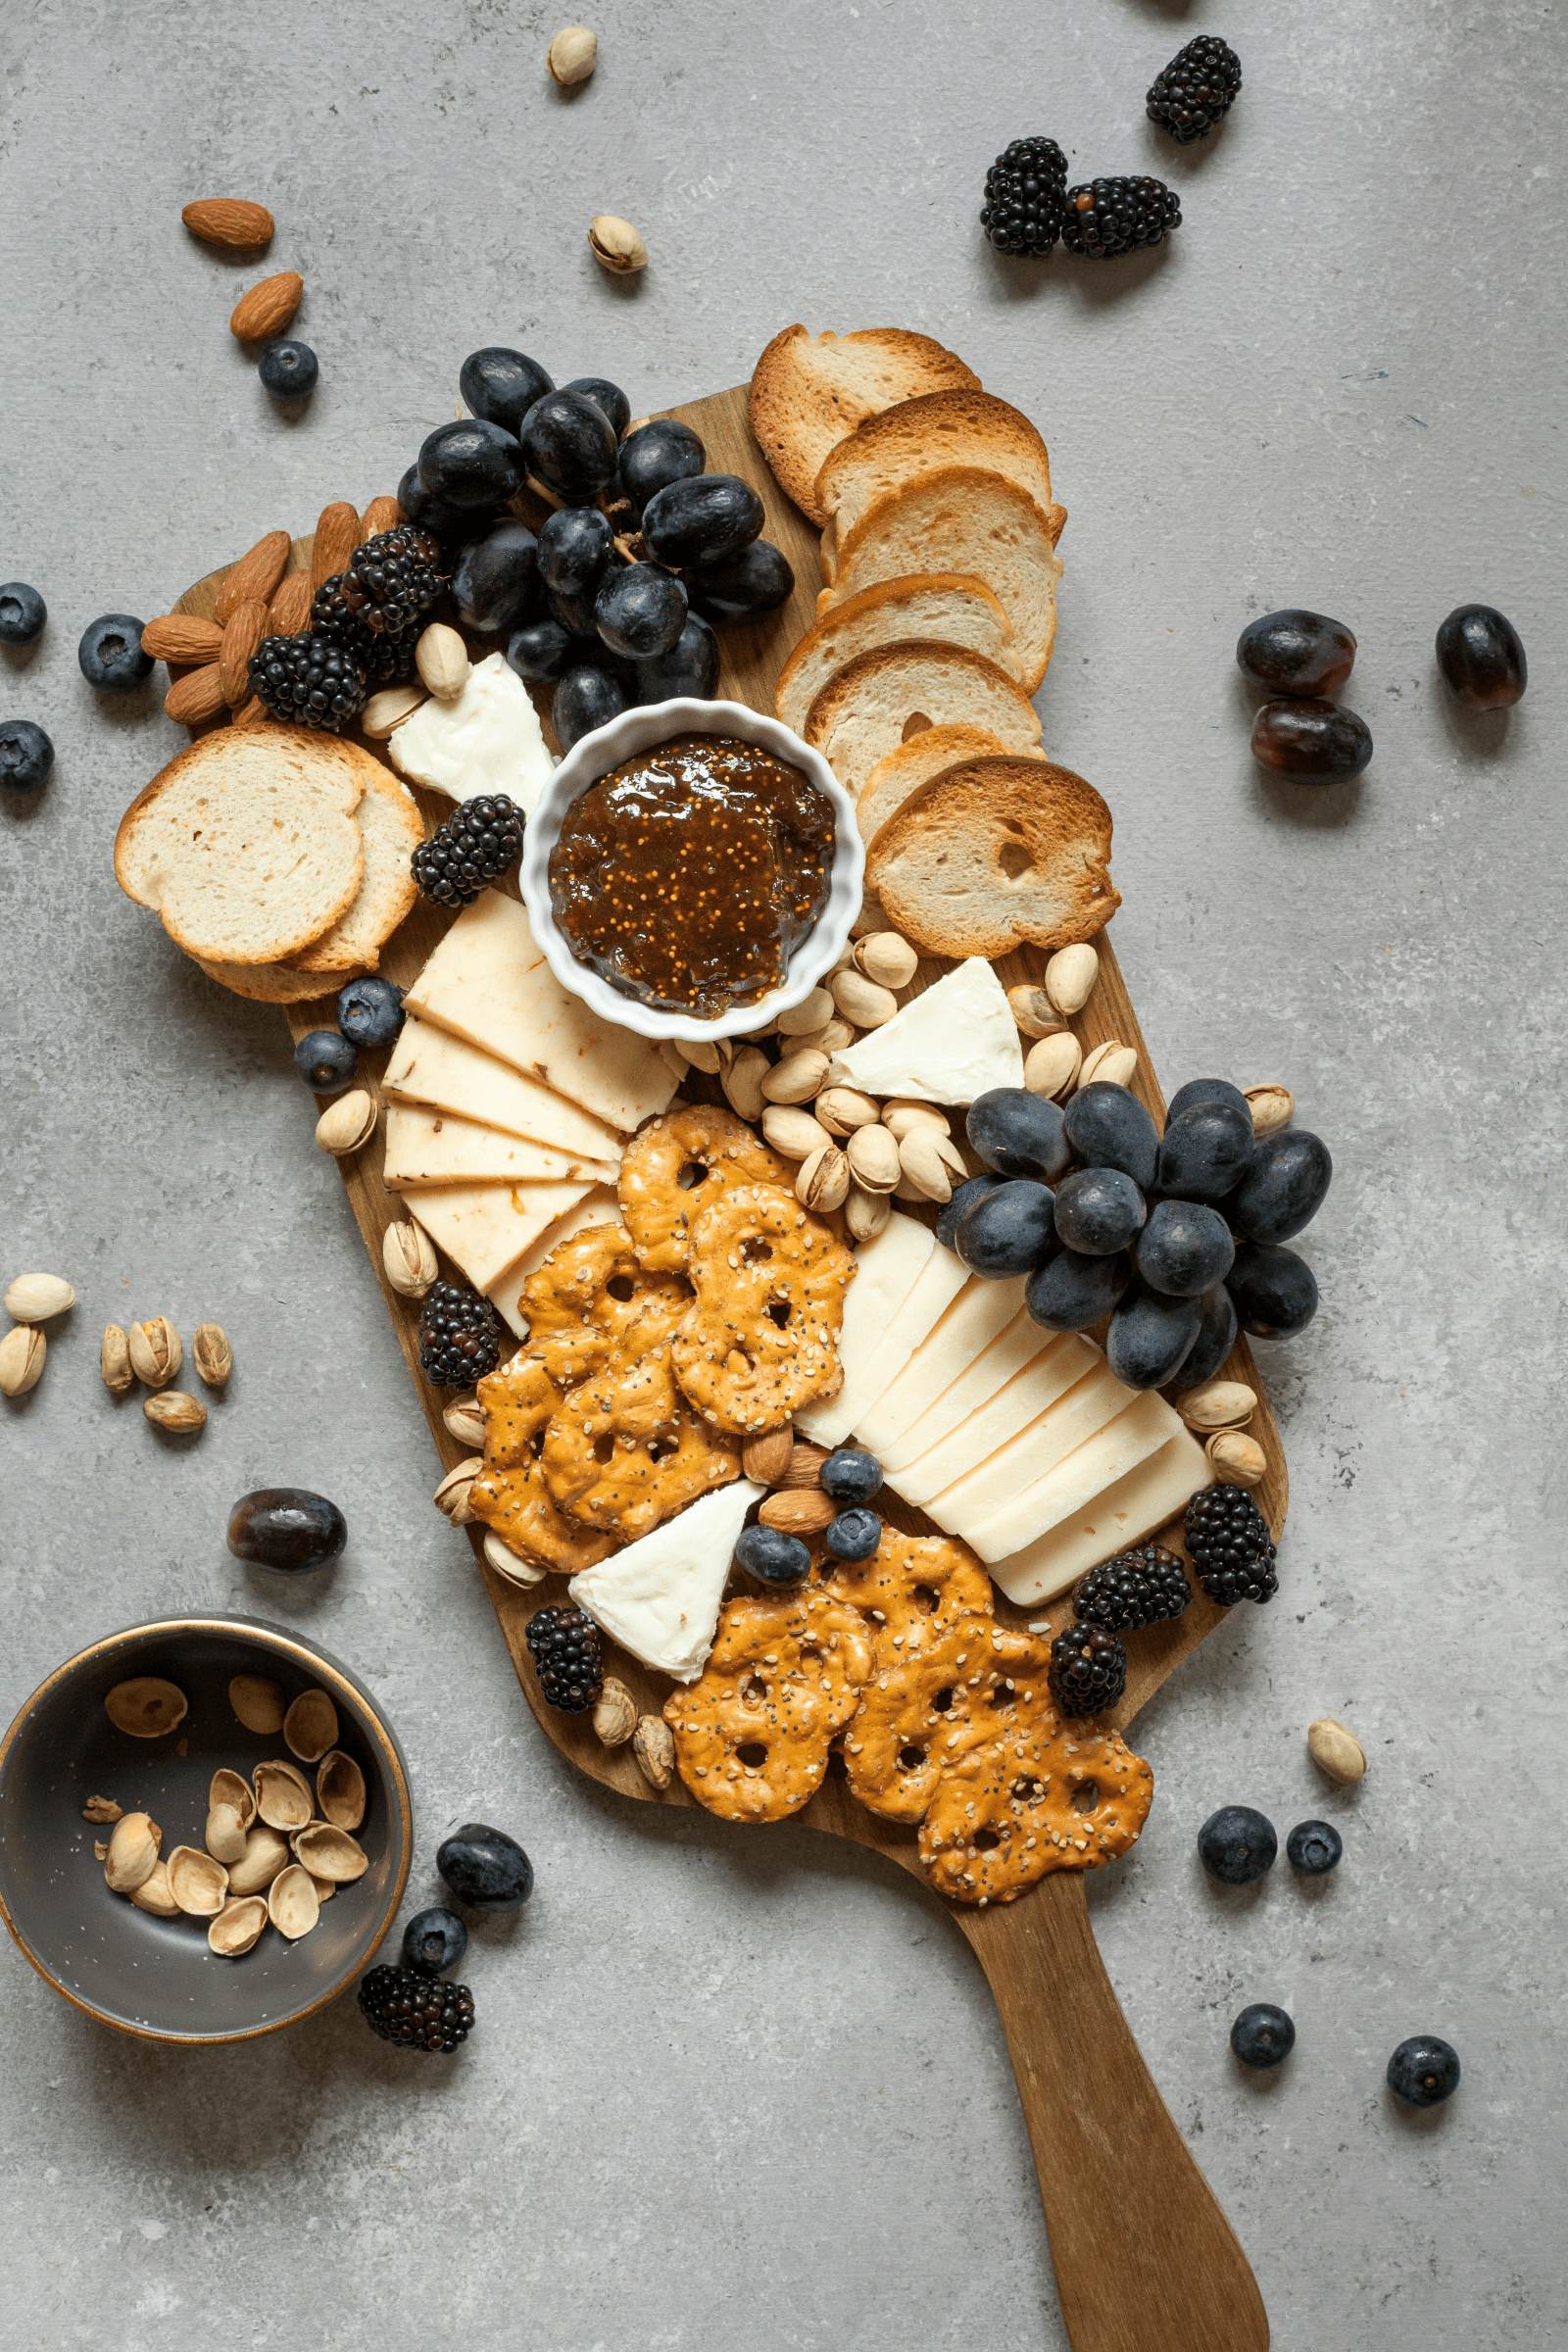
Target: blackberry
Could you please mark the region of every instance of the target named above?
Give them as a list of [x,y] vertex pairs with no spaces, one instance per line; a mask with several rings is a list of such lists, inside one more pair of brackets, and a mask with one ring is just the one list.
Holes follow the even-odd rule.
[[355,551],[349,566],[323,583],[313,603],[312,627],[318,630],[321,621],[354,621],[373,635],[405,636],[436,600],[446,582],[440,544],[431,533],[411,522],[371,537]]
[[500,1352],[500,1327],[494,1308],[480,1293],[457,1284],[437,1282],[424,1297],[418,1329],[420,1370],[437,1387],[467,1387],[496,1368]]
[[1061,234],[1067,250],[1084,259],[1112,258],[1159,244],[1182,220],[1177,193],[1148,174],[1100,178],[1067,190]]
[[282,722],[338,730],[364,707],[367,693],[365,671],[349,649],[308,634],[297,637],[271,636],[263,640],[249,663],[249,686],[272,717]]
[[1073,1611],[1079,1622],[1095,1625],[1111,1632],[1135,1630],[1180,1616],[1189,1604],[1192,1593],[1180,1556],[1152,1543],[1123,1552],[1091,1570],[1079,1583],[1073,1592]]
[[535,1612],[526,1627],[526,1639],[547,1703],[561,1712],[580,1713],[595,1705],[601,1693],[603,1675],[599,1629],[586,1613],[576,1608],[549,1607]]
[[1248,1491],[1228,1484],[1200,1490],[1191,1498],[1186,1516],[1185,1542],[1208,1597],[1227,1607],[1244,1598],[1264,1604],[1277,1592],[1276,1550],[1266,1524]]
[[1125,1690],[1127,1670],[1126,1648],[1117,1635],[1095,1626],[1074,1625],[1053,1641],[1048,1678],[1052,1694],[1064,1715],[1077,1716],[1095,1714],[1115,1703]]
[[470,905],[485,887],[519,861],[524,819],[508,795],[479,795],[460,805],[451,817],[412,854],[412,875],[420,894],[435,903],[455,907]]
[[986,173],[984,205],[979,217],[990,243],[999,251],[1041,258],[1048,255],[1061,233],[1067,163],[1062,150],[1054,140],[1036,136],[1013,141],[996,160]]
[[1242,69],[1238,55],[1217,35],[1195,37],[1163,70],[1147,92],[1147,116],[1179,143],[1186,144],[1207,136],[1223,119],[1242,89]]
[[360,1982],[357,2005],[377,2036],[398,2045],[446,2054],[455,2052],[473,2028],[475,2007],[467,1986],[442,1982],[416,1970],[382,1964],[371,1969]]

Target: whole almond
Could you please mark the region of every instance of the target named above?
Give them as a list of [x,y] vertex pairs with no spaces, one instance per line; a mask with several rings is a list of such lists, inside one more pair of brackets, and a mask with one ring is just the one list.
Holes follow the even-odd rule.
[[890,1020],[899,1009],[897,1000],[890,988],[880,985],[852,968],[834,974],[830,984],[832,999],[839,1012],[859,1029],[875,1028]]
[[636,1703],[627,1688],[616,1678],[607,1675],[602,1682],[601,1694],[592,1711],[593,1728],[601,1742],[609,1748],[622,1744],[632,1737],[637,1720]]
[[220,656],[223,632],[217,622],[193,615],[172,613],[154,619],[144,626],[141,639],[142,651],[152,659],[183,664],[213,661]]
[[130,1363],[135,1376],[152,1388],[161,1389],[177,1376],[183,1362],[183,1346],[178,1331],[167,1317],[159,1316],[131,1326],[127,1335]]
[[269,606],[259,599],[245,601],[234,612],[224,629],[219,663],[220,692],[230,708],[241,705],[249,696],[248,668],[250,661],[269,628]]
[[13,1397],[27,1393],[36,1385],[43,1369],[47,1351],[46,1336],[33,1325],[16,1324],[8,1331],[0,1342],[0,1393]]
[[896,1098],[883,1102],[881,1114],[882,1123],[901,1142],[914,1127],[924,1125],[945,1136],[951,1132],[951,1123],[945,1111],[938,1104]]
[[291,552],[288,532],[276,529],[265,535],[230,567],[216,597],[214,620],[224,625],[239,605],[253,598],[270,601],[282,578]]
[[900,1144],[887,1127],[880,1125],[858,1128],[847,1140],[846,1152],[851,1174],[863,1191],[889,1194],[901,1180]]
[[849,1191],[850,1173],[847,1155],[835,1145],[829,1144],[812,1152],[801,1163],[796,1182],[796,1196],[803,1205],[814,1211],[828,1212],[842,1206]]
[[473,1447],[482,1447],[485,1440],[485,1415],[474,1394],[452,1400],[444,1407],[442,1416],[444,1425],[457,1440]]
[[853,965],[871,982],[893,990],[906,986],[913,977],[918,963],[918,951],[898,932],[888,931],[872,934],[859,940],[853,948]]
[[721,1079],[721,1086],[727,1102],[738,1117],[748,1121],[760,1119],[763,1104],[764,1083],[770,1068],[766,1055],[758,1046],[741,1046]]
[[1255,1408],[1257,1397],[1250,1387],[1243,1383],[1215,1379],[1183,1393],[1178,1398],[1177,1407],[1180,1416],[1189,1428],[1205,1433],[1245,1425]]
[[1083,1059],[1074,1091],[1079,1091],[1094,1083],[1108,1083],[1127,1088],[1137,1068],[1137,1054],[1134,1049],[1121,1045],[1119,1041],[1110,1040],[1094,1050]]
[[891,1198],[884,1194],[872,1194],[852,1183],[845,1205],[845,1222],[855,1241],[863,1242],[872,1239],[885,1228],[892,1215]]
[[761,1124],[764,1139],[787,1159],[802,1160],[832,1141],[827,1132],[809,1113],[795,1106],[769,1103],[762,1111]]
[[1254,1137],[1261,1140],[1282,1130],[1290,1124],[1294,1114],[1294,1099],[1290,1091],[1281,1084],[1251,1086],[1242,1091],[1251,1113]]
[[231,333],[241,342],[260,342],[280,333],[294,316],[303,294],[303,279],[297,272],[283,271],[262,281],[246,293],[235,307],[229,321]]
[[314,590],[318,590],[329,579],[345,569],[360,540],[360,522],[358,511],[348,501],[336,501],[327,505],[319,514],[316,527],[310,576]]
[[742,1446],[742,1467],[744,1475],[755,1482],[770,1487],[778,1485],[789,1468],[795,1443],[792,1424],[744,1441]]
[[1084,943],[1058,950],[1049,960],[1044,977],[1046,995],[1059,1012],[1070,1015],[1080,1011],[1093,992],[1099,974],[1099,956],[1094,947]]
[[842,1138],[859,1127],[875,1124],[879,1117],[879,1107],[874,1099],[858,1089],[841,1085],[827,1088],[817,1096],[813,1108],[814,1114],[831,1135]]
[[674,1773],[673,1732],[659,1714],[639,1717],[632,1738],[632,1751],[643,1774],[653,1788],[662,1791],[670,1786]]
[[765,1065],[760,1084],[760,1095],[767,1102],[797,1104],[813,1102],[820,1092],[828,1072],[829,1056],[815,1050],[808,1049],[787,1054],[771,1069]]
[[203,724],[227,709],[220,662],[212,662],[200,667],[189,670],[172,686],[165,700],[166,714],[172,719],[190,728]]
[[42,1274],[33,1274],[17,1277],[5,1292],[4,1307],[15,1321],[34,1324],[48,1320],[69,1310],[75,1303],[75,1294],[71,1284],[60,1277]]
[[426,689],[420,684],[410,683],[381,690],[368,700],[361,716],[362,731],[372,741],[383,741],[389,738],[399,724],[429,699]]
[[127,1392],[133,1384],[134,1376],[130,1361],[127,1334],[122,1326],[110,1325],[105,1327],[101,1344],[100,1364],[102,1381],[112,1394],[120,1395]]
[[390,1286],[404,1297],[422,1298],[437,1279],[438,1263],[434,1247],[420,1227],[411,1220],[405,1219],[387,1225],[382,1238],[383,1266]]
[[1249,1488],[1258,1486],[1266,1475],[1267,1463],[1263,1448],[1254,1439],[1236,1429],[1226,1429],[1211,1436],[1206,1440],[1205,1452],[1211,1465],[1219,1476],[1228,1483]]
[[1308,1726],[1307,1740],[1310,1755],[1322,1770],[1339,1783],[1348,1786],[1358,1783],[1367,1770],[1367,1758],[1361,1743],[1343,1724],[1334,1719],[1324,1718],[1315,1721]]
[[211,1321],[199,1324],[193,1336],[192,1354],[198,1375],[208,1387],[220,1389],[225,1386],[232,1372],[232,1352],[222,1328]]
[[823,1026],[833,1015],[833,1002],[827,990],[819,986],[811,990],[800,1004],[779,1013],[775,1026],[782,1037],[801,1037]]
[[306,568],[286,575],[278,584],[272,596],[268,615],[267,633],[287,636],[303,635],[309,628],[314,591],[312,570]]
[[361,519],[359,544],[397,527],[404,517],[396,497],[382,496],[371,501]]
[[442,1481],[433,1497],[437,1505],[456,1527],[468,1524],[474,1519],[470,1498],[473,1482],[483,1467],[482,1457],[476,1455],[457,1465]]
[[149,1421],[162,1428],[176,1434],[190,1434],[202,1428],[207,1421],[207,1408],[195,1397],[180,1392],[165,1390],[149,1396],[144,1399],[143,1410]]
[[821,1465],[828,1457],[826,1448],[797,1438],[794,1443],[787,1467],[774,1483],[782,1488],[792,1490],[816,1489]]
[[462,695],[469,674],[469,662],[466,644],[459,632],[447,624],[435,622],[424,629],[416,645],[416,662],[418,674],[430,693],[440,701],[453,702]]
[[274,219],[265,206],[249,201],[232,199],[196,200],[182,208],[181,219],[188,230],[203,242],[226,251],[248,253],[263,251],[274,234]]
[[1027,1090],[1049,1100],[1057,1100],[1074,1088],[1084,1059],[1078,1040],[1070,1030],[1063,1028],[1042,1037],[1031,1048],[1024,1060],[1024,1082]]
[[1063,1026],[1062,1018],[1042,987],[1037,985],[1019,985],[1007,991],[1008,1005],[1017,1026],[1024,1034],[1036,1039],[1048,1037],[1061,1030]]
[[781,1532],[801,1537],[823,1532],[838,1514],[838,1505],[817,1488],[793,1490],[777,1490],[768,1495],[760,1508],[759,1517],[761,1524]]
[[232,712],[232,723],[236,726],[247,726],[259,723],[271,723],[271,714],[258,697],[252,697]]
[[369,1140],[375,1129],[377,1114],[375,1102],[364,1089],[355,1089],[331,1102],[317,1122],[316,1139],[318,1149],[335,1156],[345,1156],[359,1150]]

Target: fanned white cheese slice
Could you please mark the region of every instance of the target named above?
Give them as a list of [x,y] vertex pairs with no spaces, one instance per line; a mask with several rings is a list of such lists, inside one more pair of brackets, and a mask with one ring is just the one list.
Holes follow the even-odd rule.
[[486,1286],[486,1294],[519,1342],[528,1339],[530,1324],[520,1308],[519,1295],[522,1285],[553,1250],[577,1233],[595,1224],[618,1222],[620,1211],[615,1189],[606,1185],[596,1185],[583,1198],[534,1239],[520,1256]]
[[1027,1447],[1005,1455],[1002,1451],[1024,1432],[1040,1432],[1104,1366],[1097,1351],[1053,1348],[1033,1359],[939,1440],[899,1470],[888,1472],[888,1481],[905,1499],[923,1507],[946,1495],[984,1465],[989,1469],[1007,1466],[1006,1484],[992,1480],[972,1517],[997,1505],[1005,1494],[1041,1474],[1049,1464],[1041,1458],[1037,1470]]
[[411,1009],[513,1066],[625,1133],[669,1103],[678,1083],[654,1043],[594,1015],[582,1001],[560,988],[534,940],[522,906],[494,891],[485,893],[458,917],[405,997]]
[[442,1028],[408,1016],[389,1058],[382,1087],[389,1100],[425,1105],[587,1159],[616,1160],[624,1145],[620,1132],[509,1064]]
[[591,1188],[591,1179],[567,1182],[504,1185],[459,1185],[424,1188],[406,1196],[410,1211],[439,1250],[452,1258],[477,1289],[487,1291],[540,1235],[579,1201]]
[[583,1176],[612,1183],[617,1173],[617,1162],[569,1154],[426,1106],[393,1104],[387,1111],[383,1179],[389,1190],[402,1191],[460,1182],[507,1183],[559,1181]]
[[1105,1490],[1150,1457],[1183,1428],[1177,1415],[1154,1391],[1140,1395],[1100,1431],[1078,1446],[1042,1477],[1010,1493],[1003,1503],[956,1529],[988,1565],[1031,1544],[1069,1516],[1086,1510]]
[[[925,1340],[969,1278],[959,1259],[939,1246],[933,1248],[911,1290],[881,1336],[858,1387],[858,1409],[843,1434],[858,1429],[859,1412],[871,1408],[908,1361],[914,1349]],[[829,1400],[831,1405],[843,1407],[842,1396]]]
[[[1029,1364],[1049,1364],[1063,1386],[1083,1376],[1100,1358],[1100,1351],[1078,1335],[1046,1332],[1021,1311],[975,1360],[889,1448],[882,1461],[890,1476],[907,1471],[947,1438]],[[1064,1350],[1063,1339],[1075,1344]]]
[[990,962],[971,956],[882,1024],[832,1056],[828,1084],[849,1084],[878,1098],[897,1097],[966,1105],[993,1088],[1023,1086],[1023,1058],[1017,1029],[1004,992]]
[[704,1495],[683,1512],[571,1580],[568,1594],[617,1642],[644,1663],[688,1684],[698,1677],[710,1652],[736,1542],[751,1504],[767,1492],[762,1486],[743,1478]]
[[450,702],[432,696],[395,728],[387,744],[395,766],[414,781],[463,802],[481,794],[505,793],[530,816],[555,767],[528,689],[498,651],[473,665],[461,694]]
[[1026,1606],[1052,1599],[1097,1565],[1128,1547],[1144,1542],[1183,1510],[1191,1494],[1214,1482],[1214,1474],[1200,1445],[1184,1428],[1150,1457],[1028,1545],[994,1563],[989,1573],[1010,1600]]
[[937,1245],[931,1229],[895,1211],[882,1231],[856,1251],[857,1272],[846,1294],[837,1349],[844,1374],[842,1387],[834,1396],[809,1404],[795,1415],[795,1426],[812,1442],[832,1447],[854,1427],[856,1414],[881,1392],[870,1388],[878,1348],[895,1314],[907,1298]]
[[[928,1513],[948,1532],[982,1519],[997,1509],[1001,1497],[1031,1487],[1110,1422],[1133,1400],[1133,1396],[1102,1363],[1031,1416],[1030,1407],[1042,1388],[1024,1372],[975,1416],[948,1441],[915,1481]],[[932,1485],[946,1471],[947,1483]]]
[[1020,1310],[1025,1278],[991,1283],[975,1276],[967,1283],[904,1370],[867,1413],[862,1414],[858,1432],[863,1444],[885,1460],[894,1443],[980,1354]]

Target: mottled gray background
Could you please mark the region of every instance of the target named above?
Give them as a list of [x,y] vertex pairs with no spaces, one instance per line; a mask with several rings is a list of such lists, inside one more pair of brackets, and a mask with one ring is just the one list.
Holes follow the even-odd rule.
[[[0,657],[0,701],[52,733],[59,762],[41,808],[1,817],[4,1271],[59,1269],[80,1294],[35,1393],[3,1412],[5,1610],[0,1721],[71,1648],[115,1626],[182,1605],[259,1607],[317,1633],[370,1680],[407,1744],[419,1810],[414,1908],[446,1827],[477,1813],[520,1834],[539,1869],[533,1904],[472,1939],[479,2031],[453,2064],[386,2051],[347,2003],[261,2046],[179,2056],[99,2031],[0,1951],[7,2336],[33,2346],[538,2346],[541,2352],[844,2352],[1064,2342],[1007,2056],[981,1974],[937,1909],[894,1868],[808,1834],[644,1813],[571,1776],[530,1720],[464,1542],[430,1508],[435,1457],[277,1015],[212,988],[112,882],[118,814],[181,740],[153,690],[114,708],[79,678],[76,636],[104,609],[150,614],[268,528],[392,488],[479,342],[520,343],[561,376],[605,371],[647,409],[741,380],[777,327],[905,323],[939,335],[1042,424],[1069,520],[1057,656],[1040,699],[1048,750],[1100,784],[1116,812],[1117,946],[1161,1075],[1284,1079],[1336,1152],[1338,1184],[1308,1242],[1325,1299],[1311,1332],[1264,1362],[1293,1471],[1281,1598],[1217,1635],[1142,1720],[1159,1792],[1144,1841],[1090,1891],[1102,1950],[1154,2074],[1254,2263],[1283,2352],[1455,2352],[1560,2342],[1562,1883],[1560,1261],[1562,1144],[1562,11],[1553,5],[1211,4],[595,6],[600,74],[568,100],[544,75],[552,14],[496,0],[129,4],[20,0],[1,25],[4,495],[0,575],[35,581],[52,614],[34,657]],[[1360,786],[1315,793],[1259,779],[1231,646],[1248,615],[1298,601],[1343,616],[1361,641],[1349,694],[1378,740]],[[1153,169],[1180,188],[1187,219],[1167,251],[1104,269],[999,261],[975,225],[984,168],[1008,138],[1058,136],[1078,175]],[[192,244],[178,208],[212,192],[264,198],[279,221],[267,269],[299,266],[322,383],[299,420],[272,410],[225,321],[258,270]],[[157,1312],[227,1326],[239,1369],[199,1444],[178,1449],[98,1386],[100,1325]],[[221,1541],[230,1499],[272,1480],[330,1492],[353,1530],[338,1573],[304,1593],[241,1572]],[[1217,1893],[1199,1873],[1194,1829],[1223,1800],[1341,1825],[1347,1861],[1332,1882]],[[1530,697],[1506,720],[1458,717],[1434,681],[1435,624],[1474,598],[1501,604],[1531,649]],[[1146,83],[1200,28],[1236,39],[1247,92],[1208,149],[1177,151],[1142,120]],[[1424,2122],[1393,2111],[1381,2078],[1394,2043],[1425,2028],[1460,2048],[1463,2089]],[[1298,2051],[1277,2079],[1247,2079],[1225,2046],[1234,2011],[1266,1996],[1297,2016]],[[1349,1721],[1373,1761],[1356,1796],[1315,1775],[1301,1735],[1322,1711]],[[583,233],[595,210],[629,215],[654,258],[634,284],[600,274]]]

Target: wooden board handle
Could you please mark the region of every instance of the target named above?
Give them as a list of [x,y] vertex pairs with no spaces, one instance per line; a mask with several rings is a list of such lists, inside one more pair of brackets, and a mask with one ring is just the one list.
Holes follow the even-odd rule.
[[1095,1943],[1080,1874],[1054,1873],[1014,1904],[956,1915],[986,1973],[1001,2014],[1034,2154],[1064,2322],[1073,2352],[1266,2352],[1270,2333],[1261,2296],[1245,2255],[1161,2099],[1123,2016]]

